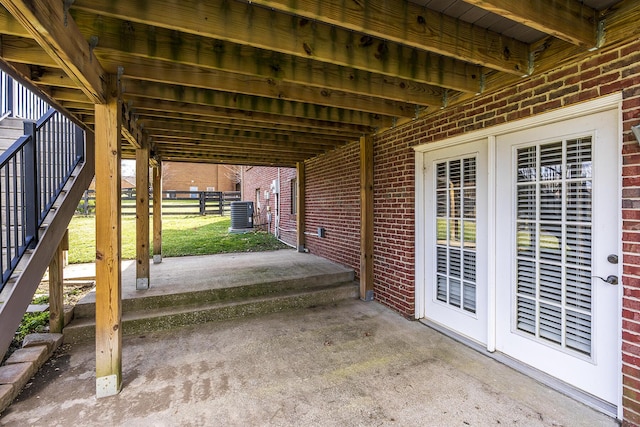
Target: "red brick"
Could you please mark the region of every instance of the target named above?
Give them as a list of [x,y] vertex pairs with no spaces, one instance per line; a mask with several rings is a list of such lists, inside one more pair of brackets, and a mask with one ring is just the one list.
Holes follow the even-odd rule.
[[619,52],[614,50],[610,52],[602,54],[596,54],[593,58],[582,63],[580,68],[582,71],[590,69],[601,66],[603,64],[616,60],[619,56]]
[[627,353],[632,354],[636,356],[640,356],[640,347],[631,343],[627,342],[623,342],[622,345],[622,350]]
[[551,72],[548,76],[548,81],[550,82],[560,80],[564,78],[578,73],[579,69],[577,65],[573,65],[555,72]]
[[[640,323],[638,322],[634,322],[627,319],[623,319],[623,331],[629,331],[634,333],[637,334],[640,334]],[[635,338],[637,339],[640,337],[636,334]]]
[[628,399],[623,399],[624,415],[623,414],[624,419],[622,425],[624,427],[637,427],[640,423],[640,404],[637,402],[633,402]]
[[636,390],[640,390],[640,381],[639,379],[627,376],[623,376],[623,384],[629,388]]
[[[292,180],[296,179],[297,173],[296,169],[292,168],[256,167],[245,167],[243,173],[243,190],[244,200],[254,202],[254,207],[257,208],[256,192],[259,191],[260,195],[260,211],[256,210],[254,217],[254,225],[265,229],[269,228],[270,233],[275,234],[276,197],[270,191],[271,183],[280,177],[280,191],[279,195],[280,207],[280,237],[283,241],[292,246],[296,246],[297,242],[297,221],[296,216],[291,210],[291,186]],[[272,214],[272,223],[270,228],[267,219],[267,205],[270,209]],[[269,200],[264,199],[265,190],[269,192]]]
[[533,114],[537,114],[555,109],[559,108],[563,105],[562,104],[560,100],[556,100],[554,101],[550,101],[533,107]]
[[547,96],[548,95],[544,94],[527,99],[521,102],[521,107],[526,107],[538,105],[546,102],[547,100]]
[[636,53],[640,50],[640,43],[637,38],[634,42],[628,44],[622,47],[620,51],[620,56],[623,56],[622,57]]
[[565,86],[557,90],[548,93],[549,100],[553,100],[559,98],[564,97],[570,94],[576,93],[580,90],[578,85],[572,85],[568,86]]

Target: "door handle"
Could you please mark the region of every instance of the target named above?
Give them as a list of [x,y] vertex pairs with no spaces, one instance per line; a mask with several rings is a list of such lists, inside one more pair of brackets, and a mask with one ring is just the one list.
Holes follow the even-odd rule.
[[609,284],[614,285],[618,285],[619,281],[618,282],[618,277],[615,275],[610,275],[605,278],[604,278],[600,276],[591,276],[597,278]]

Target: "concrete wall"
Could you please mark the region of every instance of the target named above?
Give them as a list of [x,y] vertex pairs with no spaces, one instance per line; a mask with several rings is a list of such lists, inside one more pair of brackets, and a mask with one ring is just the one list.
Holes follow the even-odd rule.
[[[456,135],[528,117],[613,93],[622,93],[622,122],[624,147],[622,153],[623,210],[620,214],[623,219],[623,277],[624,295],[622,316],[624,404],[624,418],[629,425],[640,423],[640,148],[630,132],[630,126],[640,124],[640,40],[595,52],[583,60],[531,78],[524,78],[518,85],[502,90],[477,96],[463,104],[444,109],[426,117],[388,131],[374,138],[374,291],[376,299],[407,317],[413,316],[415,304],[414,206],[415,200],[414,146],[443,140]],[[306,224],[309,232],[320,226],[327,228],[327,237],[323,239],[307,237],[307,246],[312,252],[359,270],[359,241],[360,223],[358,143],[354,143],[307,162]]]

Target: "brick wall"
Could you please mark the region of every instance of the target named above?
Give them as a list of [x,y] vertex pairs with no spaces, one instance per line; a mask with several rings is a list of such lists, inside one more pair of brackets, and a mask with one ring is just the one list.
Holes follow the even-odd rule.
[[360,259],[360,170],[359,141],[357,141],[306,162],[306,174],[305,221],[306,231],[315,234],[319,227],[324,227],[326,231],[326,238],[320,238],[313,235],[306,235],[306,247],[313,253],[354,269],[359,277]]
[[[619,58],[615,58],[612,63],[625,65],[612,71],[619,73],[618,79],[608,84],[623,93],[622,115],[623,125],[623,196],[622,204],[623,232],[623,275],[622,282],[624,287],[623,308],[623,329],[622,333],[623,343],[623,394],[624,420],[627,425],[640,425],[640,221],[640,147],[630,131],[631,126],[640,125],[640,41],[617,51]],[[614,68],[609,64],[603,64],[603,68]]]
[[[640,40],[625,45],[594,52],[579,62],[527,79],[513,87],[476,97],[464,104],[451,107],[387,132],[374,138],[374,229],[375,237],[374,260],[374,298],[405,315],[412,315],[414,308],[414,227],[413,222],[414,190],[414,157],[411,146],[438,141],[460,134],[520,119],[622,91],[623,129],[623,242],[623,349],[624,419],[626,425],[640,425],[640,148],[630,132],[630,126],[640,124]],[[307,230],[314,230],[316,226],[325,225],[328,230],[327,239],[308,238],[308,246],[315,253],[357,268],[359,263],[359,181],[358,144],[351,144],[326,156],[307,162]]]
[[[244,167],[242,181],[243,201],[253,201],[256,208],[259,202],[260,209],[254,217],[255,225],[275,234],[276,196],[270,192],[272,182],[280,178],[280,189],[279,200],[280,208],[279,212],[280,218],[279,235],[282,240],[290,245],[295,246],[297,237],[296,230],[296,215],[291,212],[291,181],[296,178],[296,169],[292,168],[260,167]],[[272,224],[267,223],[267,205],[270,209],[272,214]],[[269,192],[269,199],[265,200],[265,191]]]
[[407,317],[413,317],[415,310],[415,289],[414,285],[415,267],[414,245],[415,227],[415,191],[414,152],[411,147],[416,143],[416,132],[412,126],[407,126],[374,139],[374,297],[379,301],[395,309]]

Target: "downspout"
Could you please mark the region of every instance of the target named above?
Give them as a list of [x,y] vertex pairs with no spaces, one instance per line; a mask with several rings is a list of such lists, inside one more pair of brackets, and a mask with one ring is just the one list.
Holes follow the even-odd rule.
[[274,231],[276,238],[280,239],[280,211],[281,199],[280,195],[281,191],[281,184],[280,180],[281,176],[280,172],[280,166],[277,169],[277,187],[275,208],[276,210],[275,214],[275,218]]
[[241,166],[240,173],[240,191],[241,193],[240,200],[245,200],[244,197],[244,166]]

